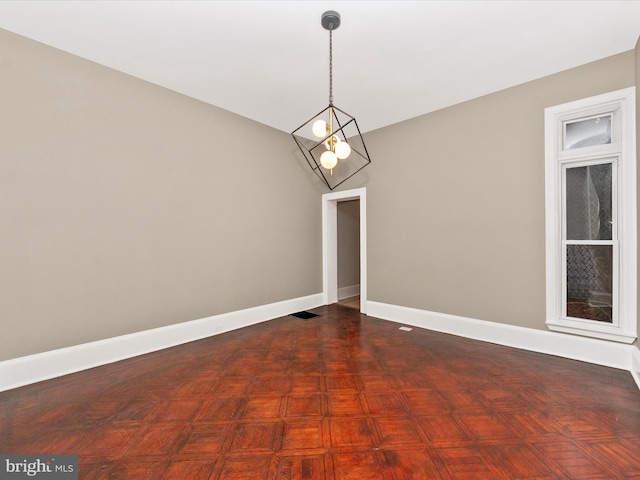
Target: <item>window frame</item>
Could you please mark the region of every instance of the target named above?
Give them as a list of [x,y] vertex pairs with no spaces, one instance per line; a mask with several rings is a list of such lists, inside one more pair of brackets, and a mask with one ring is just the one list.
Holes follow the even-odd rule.
[[[632,344],[637,337],[637,270],[635,112],[635,86],[625,89],[551,107],[545,108],[545,203],[546,237],[546,325],[550,330]],[[567,168],[601,164],[612,162],[613,175],[612,196],[612,214],[614,223],[611,240],[603,243],[613,246],[613,310],[614,320],[612,324],[593,320],[567,317],[565,313],[566,299],[566,246],[576,242],[566,240],[565,195],[565,173]],[[612,114],[611,129],[611,143],[593,146],[564,149],[567,123]],[[590,240],[588,244],[600,244],[604,241]]]

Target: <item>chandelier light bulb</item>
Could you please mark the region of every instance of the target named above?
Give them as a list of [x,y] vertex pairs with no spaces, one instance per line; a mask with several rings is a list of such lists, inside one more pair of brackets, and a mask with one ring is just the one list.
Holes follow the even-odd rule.
[[338,159],[343,160],[349,157],[349,156],[351,152],[351,148],[349,144],[345,141],[338,141],[338,142],[335,146],[334,150],[336,155]]
[[312,131],[315,136],[319,138],[323,138],[324,137],[329,133],[329,129],[327,123],[323,120],[318,120],[313,123],[312,127]]
[[320,158],[320,162],[322,166],[326,169],[331,170],[337,165],[338,159],[335,153],[329,150],[323,153]]
[[335,148],[338,143],[340,143],[340,141],[338,137],[334,135],[333,135],[327,139],[324,143],[325,146],[327,150],[331,150],[335,152]]

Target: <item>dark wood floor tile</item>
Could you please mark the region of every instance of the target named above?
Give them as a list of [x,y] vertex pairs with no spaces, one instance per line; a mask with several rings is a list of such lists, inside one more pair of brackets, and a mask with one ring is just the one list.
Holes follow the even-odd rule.
[[275,444],[277,440],[281,440],[281,434],[282,426],[281,422],[274,421],[272,422],[262,422],[237,424],[232,434],[233,436],[229,448],[229,452],[234,453],[272,453],[280,448],[276,448]]
[[381,460],[376,452],[355,452],[353,453],[338,453],[333,455],[333,459],[335,475],[335,480],[388,480],[392,478],[390,473]]
[[640,475],[640,442],[625,440],[620,441],[613,439],[607,441],[597,442],[581,443],[581,447],[594,459],[600,464],[605,466],[610,470],[614,471],[621,476],[629,476]]
[[455,447],[451,448],[439,448],[435,450],[439,458],[440,463],[445,467],[439,471],[444,480],[445,479],[484,480],[512,480],[506,472],[494,461],[486,459],[477,448],[471,447]]
[[[484,386],[478,390],[477,400],[486,407],[495,411],[519,411],[522,407],[523,401],[517,391],[507,391],[500,385]],[[516,385],[518,383],[510,383]]]
[[93,431],[90,427],[76,428],[62,428],[49,430],[43,425],[38,425],[35,429],[32,427],[18,433],[14,433],[10,436],[0,436],[0,450],[3,454],[38,453],[58,453],[75,452],[77,449]]
[[321,394],[289,394],[286,399],[286,407],[284,415],[286,417],[311,417],[324,415],[326,409],[324,406],[325,400],[325,396]]
[[355,372],[368,372],[373,373],[378,372],[382,374],[386,372],[386,370],[377,360],[373,359],[352,359],[352,364]]
[[292,362],[288,371],[292,374],[303,374],[301,373],[310,374],[314,374],[321,373],[322,369],[322,362],[317,360],[311,360],[309,361],[296,361]]
[[216,386],[218,378],[207,374],[208,375],[199,376],[189,381],[187,381],[179,388],[175,392],[175,397],[180,398],[191,396],[200,398],[205,395],[206,395]]
[[317,338],[316,342],[313,347],[308,349],[300,348],[300,345],[296,345],[297,350],[293,352],[292,356],[293,360],[298,361],[316,361],[320,360],[320,354],[317,350]]
[[84,408],[80,405],[74,404],[69,404],[55,405],[55,404],[50,407],[35,414],[26,422],[32,424],[49,425],[52,427],[59,428],[66,425],[73,426],[74,422],[78,426],[82,426],[82,423],[77,424],[79,413]]
[[83,463],[79,461],[78,477],[83,480],[108,480],[110,477],[108,472],[112,465],[112,461],[106,461],[101,463],[93,464]]
[[374,415],[379,415],[383,414],[390,415],[403,415],[407,413],[405,406],[399,395],[393,392],[388,392],[386,393],[363,393],[361,397],[364,401],[364,403],[367,413]]
[[486,458],[491,458],[495,464],[499,465],[508,472],[511,479],[553,478],[555,478],[555,474],[535,449],[531,446],[525,443],[515,444],[516,445],[489,446],[482,449],[483,456]]
[[498,417],[487,414],[454,414],[457,423],[462,425],[477,439],[483,441],[495,441],[499,439],[503,441],[516,438],[516,435],[508,429],[505,425]]
[[85,425],[97,426],[112,422],[122,410],[122,401],[106,400],[96,399],[96,400],[86,405],[84,409],[79,414]]
[[401,392],[401,396],[410,411],[418,415],[435,415],[449,413],[450,407],[445,403],[437,392],[424,389],[426,390],[409,390]]
[[347,352],[350,358],[356,361],[384,361],[384,358],[379,356],[376,350],[364,348],[360,348],[360,346],[353,347],[347,347]]
[[78,445],[76,453],[81,457],[118,458],[122,457],[129,448],[138,431],[142,425],[130,425],[128,426],[111,426],[104,428],[96,429],[92,435],[87,436],[86,440]]
[[219,378],[217,382],[210,390],[212,394],[227,394],[240,395],[245,393],[250,386],[251,378],[250,376],[234,376],[225,374],[225,376]]
[[343,362],[349,360],[351,357],[343,342],[341,342],[337,345],[326,348],[320,349],[320,357],[326,361]]
[[167,466],[167,462],[153,461],[141,461],[137,459],[135,460],[126,460],[114,461],[105,473],[105,479],[147,479],[151,480],[169,478],[164,476]]
[[356,382],[356,376],[348,374],[341,375],[325,375],[326,388],[328,392],[332,392],[336,390],[352,390],[357,391],[358,389]]
[[312,393],[324,391],[323,382],[323,377],[319,375],[307,375],[293,374],[290,378],[290,392],[295,393]]
[[420,373],[416,372],[408,372],[404,371],[395,375],[394,374],[395,382],[400,389],[410,389],[408,390],[417,389],[430,389],[432,386]]
[[246,372],[247,375],[254,373],[265,376],[272,375],[289,375],[294,372],[291,372],[291,362],[285,361],[263,361],[255,371]]
[[279,350],[290,351],[295,348],[297,337],[295,330],[296,329],[292,329],[288,332],[283,331],[281,335],[276,336],[272,336],[269,344],[267,350],[272,351]]
[[565,435],[578,439],[589,439],[606,438],[611,434],[600,426],[597,421],[589,418],[589,413],[584,408],[577,408],[573,411],[555,412],[551,414],[552,418],[562,427]]
[[274,362],[283,362],[292,361],[296,358],[296,354],[290,349],[279,349],[271,351],[266,350],[261,353],[262,359],[257,363],[262,363],[263,361]]
[[168,480],[209,480],[216,464],[216,459],[210,460],[201,459],[197,460],[172,460],[162,475],[162,478]]
[[332,393],[327,395],[328,409],[329,416],[339,416],[346,415],[363,414],[364,410],[361,403],[360,396],[358,393]]
[[535,411],[517,412],[502,413],[499,417],[505,424],[509,426],[511,431],[516,432],[518,436],[526,438],[545,436],[556,436],[562,433],[563,427],[551,417],[549,415]]
[[232,423],[201,423],[193,426],[185,441],[180,447],[177,453],[184,455],[202,454],[204,459],[211,455],[215,455],[223,452],[223,447],[230,433],[234,426]]
[[470,390],[465,387],[454,388],[448,387],[450,388],[439,389],[438,392],[439,398],[443,399],[443,405],[444,405],[453,411],[467,412],[482,411],[485,409],[482,403],[478,400],[477,395],[473,390]]
[[245,350],[237,353],[234,357],[234,363],[249,365],[258,365],[266,359],[273,359],[272,355],[281,355],[276,359],[287,359],[291,355],[289,350],[285,349],[276,351],[272,351],[262,348],[264,349],[259,349]]
[[132,401],[145,402],[161,402],[172,394],[173,390],[182,387],[164,388],[160,385],[154,385],[147,381],[146,384],[137,379],[121,383],[105,390],[100,396],[105,399],[117,399],[126,398]]
[[322,419],[316,420],[288,420],[284,422],[284,427],[282,443],[282,450],[287,450],[292,451],[314,449],[323,449],[329,446],[325,440],[326,436],[324,432],[326,428]]
[[616,478],[616,474],[605,467],[589,456],[574,443],[569,441],[558,441],[551,443],[534,444],[535,449],[543,455],[546,460],[548,466],[555,467],[554,470],[561,478],[568,478],[578,480],[596,478],[608,479]]
[[248,397],[245,410],[241,418],[246,419],[275,418],[282,417],[281,408],[284,396],[280,395],[253,395]]
[[499,346],[415,328],[410,333],[397,330],[399,325],[359,314],[357,310],[334,305],[313,310],[321,316],[308,321],[286,317],[56,379],[0,393],[0,450],[4,453],[78,453],[82,480],[131,479],[206,480],[341,480],[345,479],[422,480],[478,479],[487,480],[588,480],[640,477],[640,391],[628,372]]
[[468,388],[468,384],[458,378],[450,368],[446,365],[440,368],[432,365],[430,368],[425,368],[423,372],[424,377],[429,383],[430,387],[439,390],[451,390],[456,391]]
[[322,362],[324,366],[321,366],[321,372],[332,375],[341,374],[351,374],[359,372],[353,366],[349,360],[333,360],[329,361],[325,360]]
[[369,446],[378,443],[374,441],[372,430],[366,417],[358,418],[351,417],[342,419],[333,417],[330,421],[331,443],[333,448],[342,447]]
[[382,374],[376,375],[360,374],[358,378],[363,390],[370,392],[380,391],[385,392],[393,391],[398,388],[392,376]]
[[424,443],[424,440],[420,433],[420,428],[416,420],[412,418],[392,417],[382,416],[384,417],[373,417],[373,423],[378,437],[382,446],[391,448],[399,445],[415,447]]
[[274,393],[284,393],[288,391],[290,387],[290,378],[283,376],[269,376],[267,377],[258,377],[253,379],[250,384],[247,391],[249,395],[255,394]]
[[385,359],[381,359],[381,365],[383,370],[389,373],[394,374],[401,374],[405,372],[410,371],[415,368],[416,363],[417,363],[415,358],[387,358]]
[[[149,419],[156,408],[160,405],[161,401],[147,401],[143,399],[137,399],[129,400],[125,397],[117,403],[117,409],[108,419],[108,423],[113,424],[119,422],[143,422]],[[112,401],[110,397],[103,397],[108,398]]]
[[640,436],[640,408],[636,411],[631,411],[627,409],[621,409],[612,407],[608,405],[604,407],[595,408],[592,406],[587,405],[589,417],[597,421],[597,423],[604,430],[613,434],[618,437],[623,437],[628,438]]
[[203,403],[203,401],[199,399],[192,399],[188,398],[183,400],[177,399],[168,400],[162,403],[155,409],[150,418],[150,421],[155,422],[191,422],[198,413]]
[[277,472],[275,480],[323,480],[327,479],[325,468],[325,462],[322,455],[301,455],[297,456],[279,457],[278,461]]
[[430,456],[424,449],[418,450],[414,450],[402,448],[401,450],[388,450],[384,451],[384,457],[395,480],[439,480],[442,478],[436,465]]
[[442,415],[434,415],[417,417],[417,421],[428,440],[428,444],[433,446],[442,447],[449,445],[454,446],[461,444],[467,444],[471,439],[470,434],[461,426],[456,422],[452,415],[448,414]]
[[195,422],[213,422],[225,420],[227,421],[240,419],[244,414],[247,403],[247,397],[238,397],[234,396],[226,397],[221,396],[212,398],[204,402],[199,413],[195,418]]
[[[225,371],[226,375],[234,376],[240,378],[246,378],[251,376],[263,370],[264,362],[260,362],[255,364],[239,363],[233,362]],[[275,363],[273,362],[268,362],[269,366]]]
[[527,399],[527,404],[537,406],[534,408],[538,411],[548,412],[555,410],[564,410],[565,404],[559,392],[554,390],[555,384],[549,383],[547,384],[543,383],[536,386],[528,386],[520,390],[522,397]]
[[[345,342],[339,338],[334,338],[340,335],[340,332],[337,332],[329,330],[323,330],[323,335],[320,340],[318,344],[314,345],[307,346],[311,348],[316,348],[320,350],[320,352],[325,352],[329,349],[339,349],[346,348]],[[325,319],[335,321],[339,319],[326,317]]]
[[151,423],[142,427],[133,439],[130,447],[127,451],[127,455],[133,456],[140,455],[154,455],[166,457],[176,452],[184,443],[188,437],[191,429],[191,423]]
[[262,454],[253,456],[226,456],[222,464],[219,474],[214,474],[211,480],[267,480],[272,476],[272,472],[277,466],[277,460],[269,455]]

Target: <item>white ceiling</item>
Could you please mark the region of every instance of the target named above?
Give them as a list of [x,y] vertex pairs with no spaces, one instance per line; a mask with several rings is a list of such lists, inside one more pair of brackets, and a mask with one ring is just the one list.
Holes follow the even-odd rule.
[[232,1],[5,1],[0,1],[0,27],[288,132],[293,130],[328,105],[328,82],[329,33],[319,24],[322,12],[335,9],[342,15],[342,25],[333,33],[334,104],[357,118],[361,131],[368,131],[634,48],[640,34],[640,1]]

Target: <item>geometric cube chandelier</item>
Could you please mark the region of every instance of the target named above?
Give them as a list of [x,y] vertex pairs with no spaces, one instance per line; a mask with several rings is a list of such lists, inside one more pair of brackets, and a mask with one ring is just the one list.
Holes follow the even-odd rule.
[[332,190],[368,165],[371,161],[363,139],[355,118],[333,105],[332,32],[340,26],[340,14],[335,11],[327,11],[322,14],[321,24],[329,33],[329,105],[291,133],[293,137],[311,168],[328,187]]

